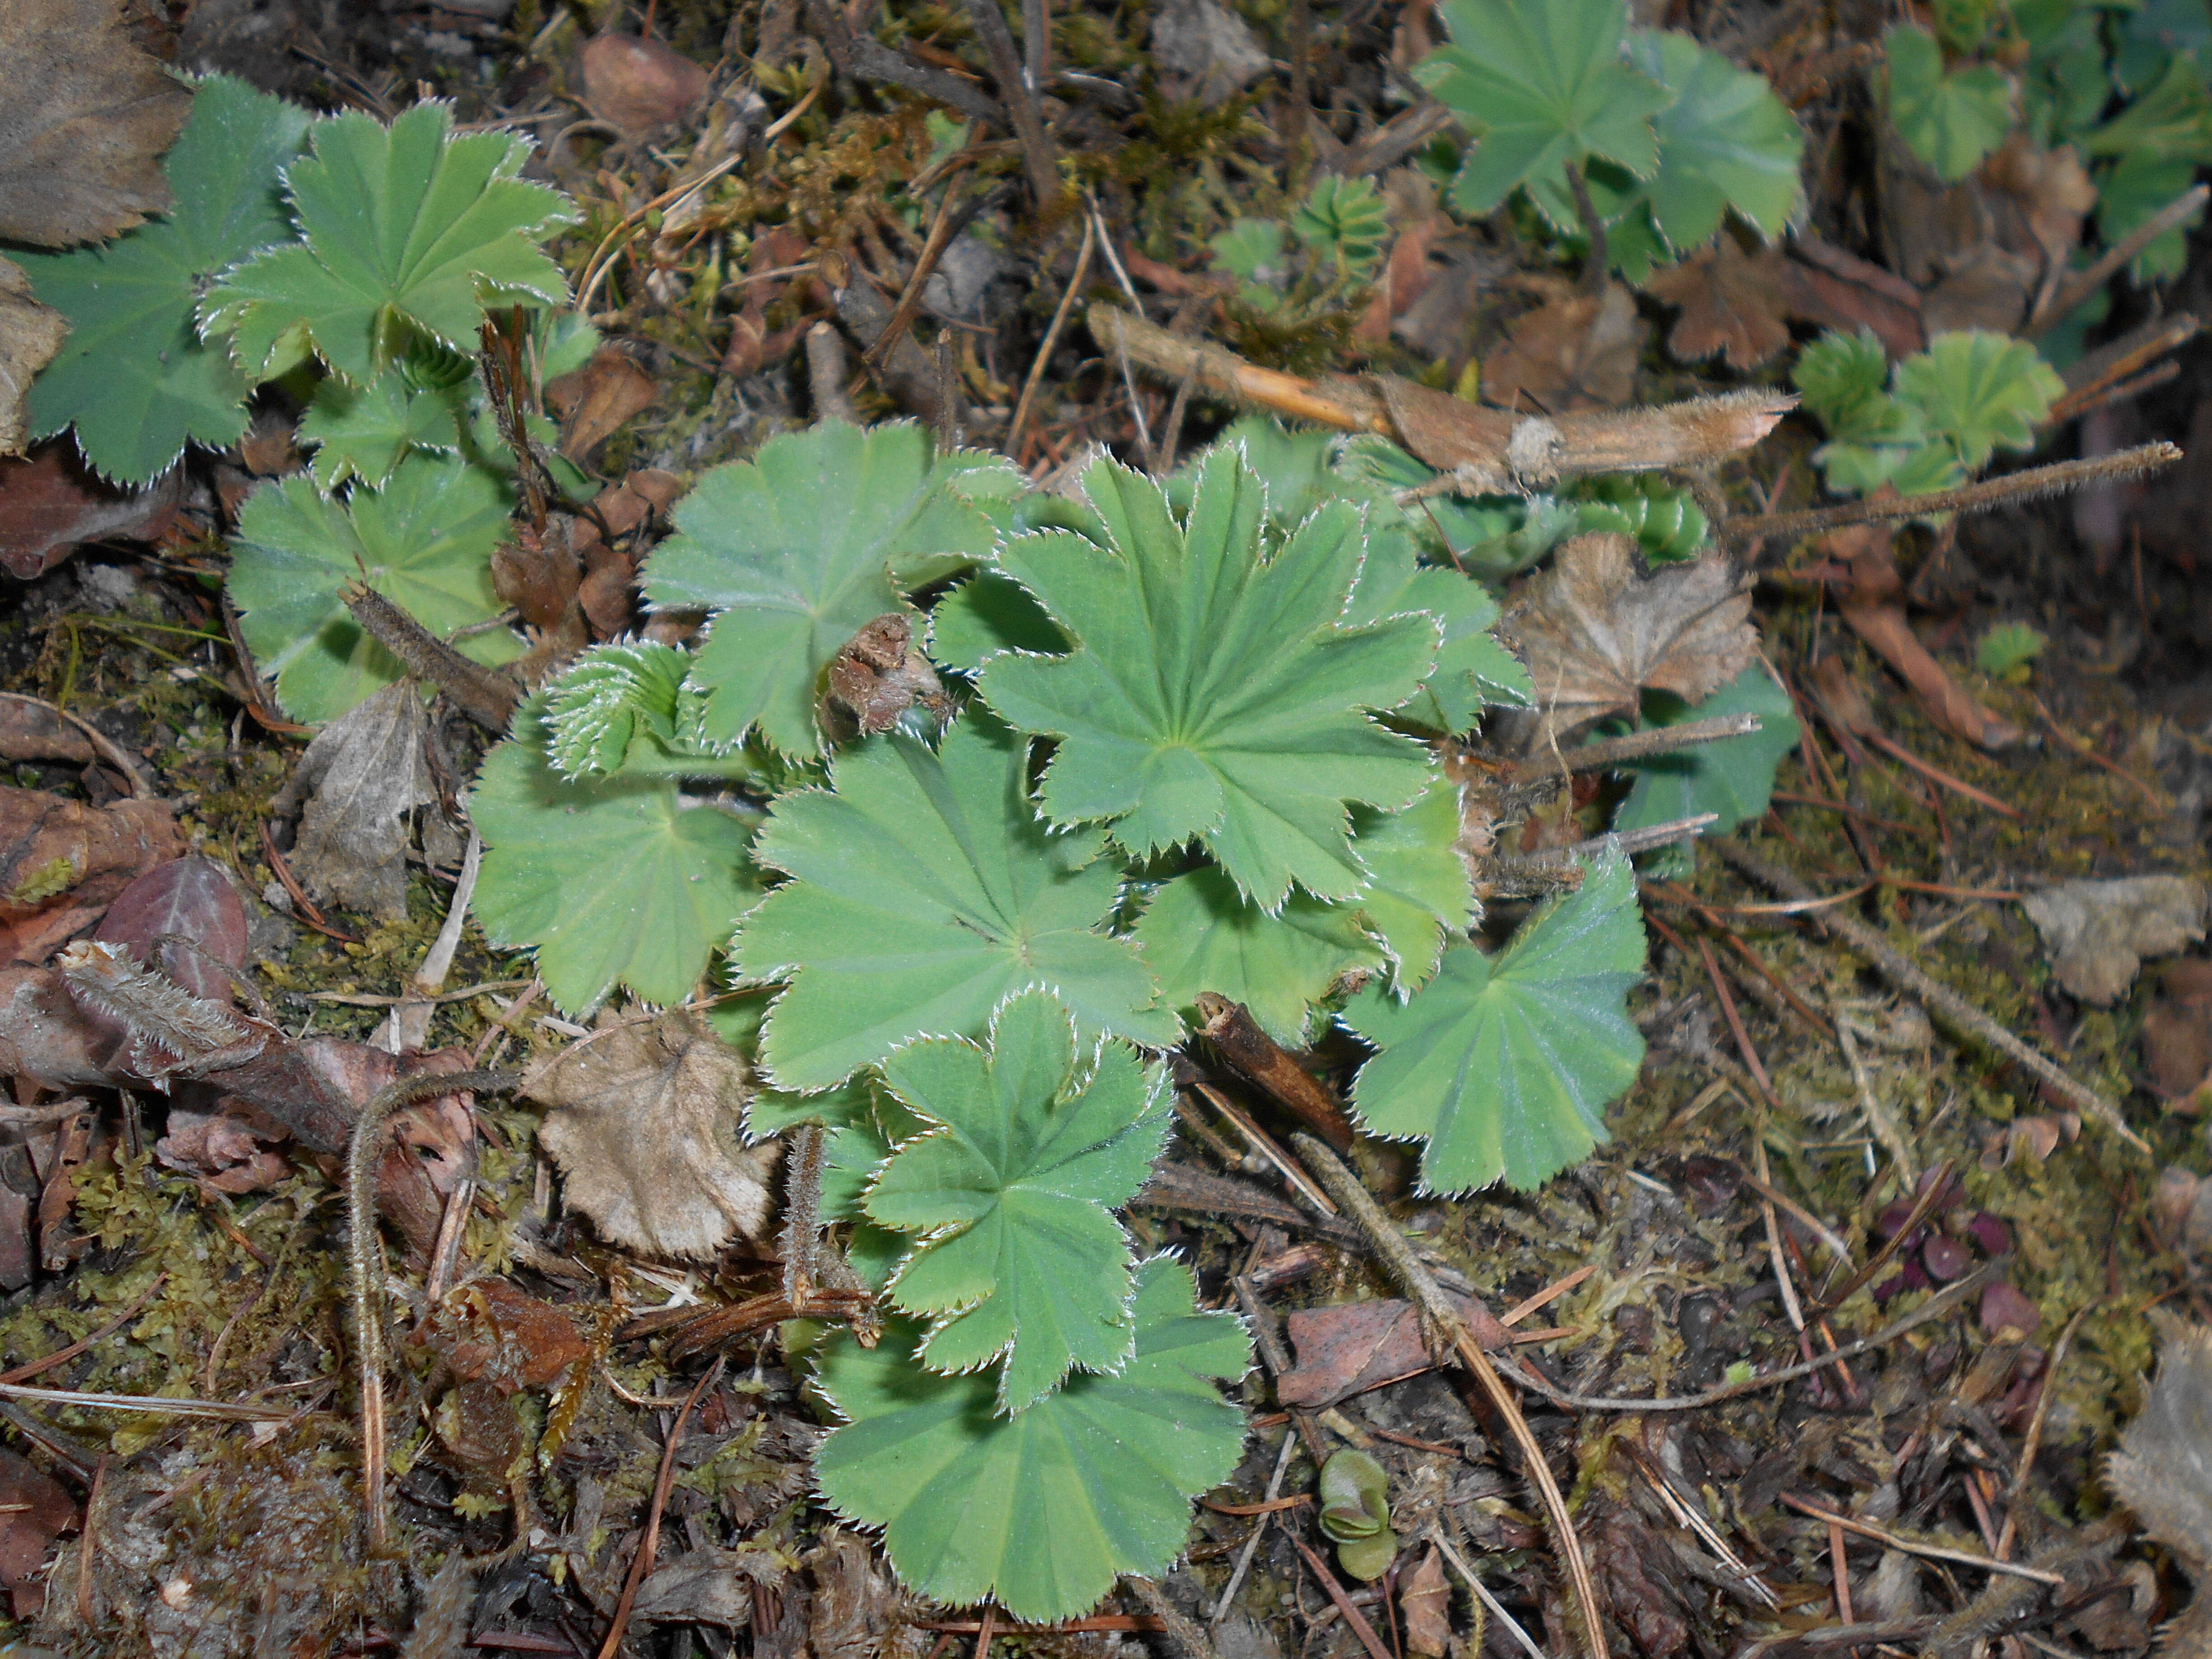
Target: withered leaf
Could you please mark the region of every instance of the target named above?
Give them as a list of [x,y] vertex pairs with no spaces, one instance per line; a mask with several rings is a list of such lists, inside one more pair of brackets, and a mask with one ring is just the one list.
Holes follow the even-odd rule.
[[413,809],[437,799],[424,749],[428,723],[421,692],[404,679],[380,690],[333,722],[313,740],[278,801],[279,811],[305,808],[289,866],[312,896],[393,921],[405,916],[405,856]]
[[1655,275],[1644,286],[1646,292],[1681,309],[1667,340],[1671,355],[1680,362],[1696,362],[1719,354],[1730,367],[1747,371],[1770,359],[1790,343],[1785,292],[1780,272],[1786,258],[1778,250],[1764,249],[1747,256],[1731,236],[1723,234],[1713,246]]
[[1417,1568],[1401,1582],[1399,1595],[1407,1650],[1426,1659],[1441,1659],[1450,1649],[1449,1590],[1440,1552],[1431,1547]]
[[1539,307],[1509,325],[1506,344],[1491,353],[1482,363],[1482,396],[1500,407],[1553,412],[1624,404],[1632,394],[1635,369],[1646,331],[1628,289],[1611,283],[1601,295],[1577,295]]
[[588,42],[580,56],[586,103],[593,114],[634,138],[684,118],[704,101],[712,82],[708,70],[657,40],[605,33]]
[[9,1590],[17,1617],[33,1615],[43,1595],[42,1572],[48,1551],[59,1533],[77,1522],[76,1504],[59,1484],[12,1449],[0,1449],[0,1587]]
[[106,906],[139,875],[184,853],[184,842],[165,804],[126,799],[100,809],[41,791],[0,788],[0,962],[41,963],[56,947],[96,921]]
[[1637,710],[1645,690],[1664,690],[1694,703],[1734,679],[1752,660],[1759,639],[1750,621],[1751,581],[1731,560],[1717,553],[1641,576],[1636,571],[1636,543],[1625,534],[1604,532],[1575,538],[1561,547],[1552,567],[1532,582],[1502,627],[1510,633],[1531,672],[1542,715],[1537,747],[1605,714]]
[[84,543],[111,538],[151,539],[172,524],[180,495],[181,472],[175,468],[142,490],[122,489],[100,479],[84,464],[72,440],[65,436],[35,446],[25,457],[0,459],[0,568],[23,580],[32,580],[58,565]]
[[591,1352],[571,1313],[529,1295],[501,1279],[483,1279],[454,1287],[429,1313],[415,1340],[438,1352],[459,1380],[487,1383],[510,1396],[520,1389],[552,1387]]
[[2212,961],[2191,957],[2171,965],[2165,971],[2160,994],[2145,1016],[2141,1031],[2143,1054],[2154,1089],[2176,1109],[2200,1109],[2206,1085],[2212,1085]]
[[659,394],[659,385],[619,348],[603,345],[583,367],[545,384],[545,398],[559,414],[563,423],[560,446],[562,453],[580,463],[623,424],[651,405]]
[[2196,1582],[2197,1593],[2189,1609],[2165,1631],[2160,1653],[2175,1659],[2203,1654],[2212,1643],[2212,1329],[2170,1325],[2161,1349],[2158,1375],[2142,1408],[2106,1464],[2106,1484],[2136,1514],[2151,1535],[2172,1551]]
[[58,354],[69,329],[61,313],[37,301],[27,275],[13,262],[0,257],[0,456],[21,454],[27,432],[25,403],[33,378]]
[[521,1091],[550,1108],[539,1137],[563,1173],[567,1200],[616,1243],[659,1256],[696,1259],[711,1255],[738,1235],[760,1237],[770,1210],[768,1182],[778,1153],[774,1146],[745,1147],[741,1141],[742,1108],[752,1091],[751,1071],[742,1055],[716,1037],[698,1013],[674,1009],[653,1020],[611,1023],[532,1071]]
[[100,941],[125,945],[137,965],[155,964],[192,995],[221,1003],[233,1000],[233,981],[224,969],[244,969],[248,946],[248,927],[243,906],[227,872],[210,859],[195,855],[162,864],[132,882],[111,903],[94,935]]
[[2084,1001],[2108,1006],[2128,992],[2145,957],[2171,954],[2204,937],[2208,894],[2203,882],[2176,875],[2155,875],[2110,880],[2069,880],[2027,895],[2021,902],[2042,935],[2061,985]]
[[191,95],[130,38],[115,0],[11,0],[0,9],[0,238],[61,247],[111,237],[170,207],[172,197],[156,160],[178,136],[189,112]]

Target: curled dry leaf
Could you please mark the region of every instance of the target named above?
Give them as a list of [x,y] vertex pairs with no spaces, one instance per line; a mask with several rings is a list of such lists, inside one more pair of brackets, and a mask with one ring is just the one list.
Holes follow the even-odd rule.
[[43,791],[0,788],[0,963],[40,963],[65,940],[93,924],[109,903],[141,874],[183,854],[185,846],[166,804],[128,799],[100,809]]
[[22,453],[27,432],[25,403],[32,380],[58,353],[69,329],[61,313],[37,301],[27,275],[14,262],[0,258],[0,457]]
[[634,138],[684,118],[706,100],[711,80],[705,68],[654,39],[607,34],[592,39],[582,50],[581,64],[586,104],[593,114]]
[[570,1312],[520,1291],[503,1279],[480,1279],[452,1289],[431,1311],[415,1340],[438,1352],[458,1380],[487,1383],[508,1396],[525,1388],[545,1388],[556,1384],[591,1351]]
[[942,720],[949,718],[952,708],[932,664],[913,644],[910,618],[892,611],[867,623],[836,654],[828,668],[828,695],[832,702],[850,712],[863,736],[891,730],[907,710],[919,704]]
[[1486,400],[1504,408],[1559,411],[1621,404],[1632,395],[1636,366],[1646,332],[1628,289],[1613,283],[1600,295],[1577,295],[1543,305],[1516,319],[1508,328],[1507,343],[1482,362],[1482,392]]
[[566,1200],[615,1243],[659,1256],[696,1259],[711,1255],[737,1236],[761,1237],[771,1207],[768,1183],[778,1154],[775,1146],[746,1147],[740,1139],[743,1107],[753,1089],[750,1071],[743,1055],[713,1035],[702,1015],[674,1009],[653,1019],[610,1024],[532,1071],[521,1092],[550,1108],[539,1137],[564,1174]]
[[289,1137],[283,1127],[245,1103],[226,1098],[213,1111],[173,1105],[162,1136],[155,1145],[155,1159],[162,1165],[197,1176],[215,1190],[237,1195],[269,1189],[291,1171],[289,1159],[274,1147]]
[[2186,1613],[2165,1630],[2159,1652],[2166,1659],[2191,1659],[2212,1649],[2212,1329],[2170,1325],[2160,1353],[2159,1373],[2143,1407],[2106,1464],[2106,1484],[2136,1514],[2151,1536],[2168,1547],[2196,1583],[2196,1595]]
[[1440,1552],[1431,1547],[1417,1567],[1401,1581],[1398,1592],[1407,1650],[1427,1659],[1440,1659],[1450,1650],[1449,1589]]
[[2145,957],[2172,954],[2203,938],[2208,892],[2203,881],[2178,876],[2160,875],[2110,880],[2070,880],[2030,895],[2021,902],[2042,936],[2060,984],[2081,1000],[2104,1006],[2117,1001],[2131,986]]
[[115,0],[11,0],[0,9],[0,238],[57,247],[107,239],[170,207],[172,194],[156,161],[181,131],[191,108],[191,94],[132,40]]
[[313,897],[394,921],[405,919],[405,858],[414,808],[433,804],[438,796],[425,756],[428,721],[422,695],[411,681],[403,680],[383,689],[334,721],[314,738],[271,810],[282,817],[305,806],[289,867]]
[[71,440],[65,436],[39,445],[23,457],[0,460],[0,568],[25,581],[53,568],[86,542],[111,539],[153,540],[171,525],[181,495],[181,474],[174,469],[141,490],[123,489],[98,478],[83,462]]
[[585,366],[546,383],[544,395],[562,422],[560,452],[580,464],[624,423],[651,405],[659,394],[659,385],[619,348],[611,345],[600,347]]
[[1759,638],[1749,619],[1752,583],[1730,560],[1717,554],[1640,576],[1636,570],[1636,543],[1625,534],[1605,532],[1574,538],[1561,547],[1551,568],[1534,580],[1500,628],[1511,635],[1530,672],[1542,714],[1536,747],[1607,714],[1635,711],[1645,690],[1664,690],[1695,703],[1734,679],[1753,660]]
[[[1278,1381],[1278,1398],[1283,1405],[1320,1408],[1342,1399],[1435,1368],[1436,1362],[1424,1344],[1418,1312],[1411,1303],[1394,1299],[1374,1299],[1291,1312],[1285,1326],[1297,1353],[1297,1364]],[[1480,1346],[1491,1352],[1510,1346],[1511,1334],[1479,1300],[1446,1294]]]
[[1789,346],[1788,301],[1784,272],[1788,259],[1780,251],[1765,248],[1747,255],[1731,235],[1723,234],[1715,246],[1655,275],[1644,286],[1647,293],[1681,309],[1668,337],[1668,351],[1680,362],[1696,362],[1719,355],[1733,368],[1749,371]]

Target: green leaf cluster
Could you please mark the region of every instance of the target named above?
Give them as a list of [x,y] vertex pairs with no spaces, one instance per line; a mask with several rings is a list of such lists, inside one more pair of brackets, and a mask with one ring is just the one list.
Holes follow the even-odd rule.
[[1711,241],[1731,211],[1763,238],[1778,234],[1801,208],[1802,130],[1765,80],[1679,32],[1628,30],[1626,0],[1447,0],[1441,9],[1452,39],[1416,66],[1416,75],[1476,137],[1452,185],[1453,204],[1470,215],[1487,214],[1522,190],[1554,226],[1573,232],[1585,228],[1577,179],[1605,229],[1611,262],[1632,280]]
[[1238,306],[1279,322],[1312,319],[1343,303],[1375,276],[1390,229],[1383,196],[1370,180],[1328,175],[1316,179],[1284,221],[1249,216],[1237,218],[1206,243],[1216,270],[1237,279],[1232,296]]
[[1832,490],[1865,494],[1888,483],[1908,496],[1954,487],[1985,465],[1997,450],[2029,451],[2064,384],[2030,343],[1981,330],[1938,333],[1925,349],[1892,366],[1870,330],[1852,337],[1832,331],[1802,351],[1793,378],[1806,406],[1826,427],[1830,441],[1815,453]]

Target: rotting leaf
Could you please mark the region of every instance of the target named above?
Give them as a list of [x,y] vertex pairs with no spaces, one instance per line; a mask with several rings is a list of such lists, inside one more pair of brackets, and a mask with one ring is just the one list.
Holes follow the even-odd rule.
[[223,969],[242,970],[246,963],[249,942],[246,916],[232,878],[221,865],[204,856],[191,855],[161,864],[131,883],[109,905],[94,936],[101,942],[123,945],[141,967],[153,962],[186,991],[208,1000],[228,1001],[234,995],[231,976]]
[[2154,1091],[2169,1103],[2169,1109],[2202,1111],[2212,1097],[2212,963],[2201,957],[2190,957],[2166,968],[2158,994],[2145,1015],[2141,1031],[2144,1059]]
[[763,1237],[771,1205],[768,1183],[779,1152],[774,1146],[747,1147],[742,1142],[743,1109],[753,1084],[744,1057],[716,1037],[702,1015],[673,1009],[652,1020],[613,1021],[532,1070],[521,1092],[550,1108],[538,1137],[562,1170],[566,1199],[612,1242],[660,1257],[703,1260],[738,1236]]
[[12,261],[0,257],[0,456],[21,455],[26,447],[29,424],[26,401],[33,380],[58,353],[69,331],[64,316],[35,299],[27,274]]
[[57,248],[111,238],[170,208],[173,197],[156,160],[173,143],[190,113],[191,94],[169,76],[161,63],[137,46],[113,0],[12,0],[0,13],[0,238]]
[[183,481],[174,468],[145,489],[130,489],[107,483],[87,467],[76,445],[64,437],[37,445],[27,456],[0,459],[0,568],[23,581],[33,580],[64,562],[82,545],[99,540],[149,540],[174,522]]
[[1431,1547],[1412,1573],[1400,1578],[1399,1603],[1407,1650],[1425,1659],[1442,1659],[1450,1647],[1449,1589],[1440,1551]]
[[46,1596],[43,1571],[52,1546],[63,1530],[77,1523],[77,1506],[61,1486],[14,1450],[0,1447],[0,1586],[10,1593],[14,1613],[19,1620],[35,1616]]
[[1676,360],[1688,364],[1718,356],[1731,368],[1746,372],[1768,361],[1790,345],[1789,300],[1781,273],[1787,256],[1770,249],[1747,255],[1731,236],[1722,236],[1714,246],[1650,278],[1644,291],[1681,309],[1668,336],[1668,349]]
[[1629,290],[1620,283],[1608,283],[1602,295],[1574,295],[1551,301],[1518,317],[1507,328],[1507,342],[1482,362],[1482,391],[1486,400],[1504,408],[1569,410],[1609,407],[1627,403],[1633,393],[1635,370],[1647,331]]
[[1535,748],[1605,714],[1637,710],[1644,690],[1662,690],[1694,702],[1717,690],[1743,672],[1758,647],[1757,632],[1749,620],[1752,583],[1727,556],[1717,553],[1640,577],[1635,570],[1635,543],[1625,534],[1599,533],[1574,538],[1561,547],[1551,568],[1535,580],[1502,625],[1516,641],[1531,675],[1542,719]]
[[410,680],[401,680],[374,694],[331,724],[312,741],[271,811],[287,817],[305,803],[290,866],[312,896],[394,921],[405,919],[406,866],[413,811],[438,799],[424,750],[429,727],[422,693]]
[[1024,1411],[1059,1388],[1072,1369],[1115,1373],[1132,1353],[1130,1245],[1111,1210],[1127,1203],[1146,1181],[1170,1122],[1165,1069],[1146,1066],[1126,1045],[1108,1044],[1080,1072],[1074,1020],[1048,990],[1018,994],[994,1012],[988,1049],[961,1038],[923,1039],[896,1050],[884,1064],[886,1084],[930,1127],[895,1151],[870,1189],[865,1207],[877,1223],[922,1237],[912,1247],[889,1287],[893,1305],[935,1321],[918,1357],[933,1370],[968,1373],[1003,1359],[999,1404],[1008,1413]]
[[2106,1462],[2105,1477],[2112,1492],[2136,1513],[2149,1534],[2172,1551],[2194,1581],[2197,1591],[2189,1608],[2164,1631],[2160,1652],[2166,1659],[2189,1659],[2212,1645],[2212,1330],[2170,1322],[2160,1352],[2159,1373],[2142,1411],[2121,1437],[2120,1448]]
[[2111,880],[2071,879],[2027,895],[2021,902],[2042,936],[2060,984],[2084,1001],[2106,1006],[2127,994],[2145,957],[2171,954],[2204,937],[2208,894],[2204,882],[2176,875],[2155,875]]
[[101,809],[41,791],[0,787],[0,962],[42,963],[55,948],[95,921],[110,902],[146,871],[183,854],[185,844],[166,804],[125,799]]

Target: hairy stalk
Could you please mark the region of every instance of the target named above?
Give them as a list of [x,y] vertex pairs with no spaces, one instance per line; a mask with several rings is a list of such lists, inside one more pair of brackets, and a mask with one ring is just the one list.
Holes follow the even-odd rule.
[[1309,1133],[1295,1133],[1292,1143],[1303,1161],[1367,1237],[1378,1261],[1413,1303],[1426,1329],[1446,1340],[1507,1425],[1522,1456],[1528,1478],[1535,1486],[1572,1589],[1586,1655],[1591,1659],[1604,1659],[1608,1650],[1595,1583],[1560,1489],[1516,1400],[1439,1285],[1365,1187],[1323,1142]]
[[[1960,1032],[1979,1039],[2019,1065],[2071,1105],[2106,1126],[2130,1145],[2148,1155],[2150,1146],[2126,1124],[2117,1105],[2086,1085],[1899,952],[1871,927],[1837,908],[1807,915],[1813,925],[1831,930],[1875,965],[1883,976]],[[1718,838],[1705,842],[1733,869],[1784,898],[1803,901],[1817,896],[1790,872],[1771,864],[1731,839]]]
[[349,1289],[355,1319],[363,1452],[362,1492],[371,1551],[381,1553],[389,1542],[389,1520],[384,1490],[386,1451],[383,1394],[382,1288],[384,1261],[376,1223],[375,1179],[384,1130],[394,1113],[404,1107],[465,1090],[489,1093],[513,1090],[522,1079],[519,1072],[473,1071],[453,1073],[424,1073],[396,1080],[375,1094],[362,1109],[349,1142],[347,1169]]
[[1749,712],[1711,717],[1670,726],[1656,727],[1593,743],[1559,754],[1547,753],[1528,757],[1516,763],[1508,775],[1509,781],[1518,786],[1537,783],[1558,777],[1561,772],[1574,773],[1607,769],[1627,762],[1752,733],[1761,730],[1759,717]]
[[2063,461],[1948,490],[1908,497],[1873,498],[1800,512],[1735,517],[1714,526],[1715,538],[1721,542],[1756,544],[1775,537],[1798,538],[1844,526],[1917,517],[1930,514],[1977,511],[2160,470],[2183,459],[2183,451],[2170,442],[2156,441],[2102,457]]
[[429,632],[414,617],[362,581],[353,581],[341,589],[340,596],[356,623],[400,660],[409,672],[438,686],[464,713],[496,735],[504,734],[523,692],[510,676],[471,660]]

